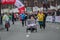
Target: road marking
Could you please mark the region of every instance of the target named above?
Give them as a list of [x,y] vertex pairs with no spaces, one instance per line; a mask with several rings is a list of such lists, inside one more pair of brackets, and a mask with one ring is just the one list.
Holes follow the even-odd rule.
[[30,35],[26,35],[27,38],[31,36]]

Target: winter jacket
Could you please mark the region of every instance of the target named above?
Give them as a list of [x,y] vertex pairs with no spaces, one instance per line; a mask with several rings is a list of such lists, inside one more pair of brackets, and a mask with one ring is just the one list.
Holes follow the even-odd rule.
[[4,15],[3,18],[4,21],[9,21],[9,17],[6,15]]

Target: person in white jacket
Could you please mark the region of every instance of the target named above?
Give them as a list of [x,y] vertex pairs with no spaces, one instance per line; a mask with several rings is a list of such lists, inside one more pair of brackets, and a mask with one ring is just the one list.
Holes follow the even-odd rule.
[[9,14],[5,14],[3,17],[3,19],[5,22],[5,27],[7,30],[8,31],[9,26],[10,28],[9,16]]
[[7,14],[6,13],[3,17],[3,19],[5,22],[10,20],[9,19],[9,18]]

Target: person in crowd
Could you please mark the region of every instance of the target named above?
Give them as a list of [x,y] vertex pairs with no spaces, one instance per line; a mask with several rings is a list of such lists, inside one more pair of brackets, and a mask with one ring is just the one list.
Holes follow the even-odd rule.
[[16,13],[17,19],[18,20],[19,19],[19,15],[17,14]]
[[43,27],[45,30],[46,24],[45,25],[46,22],[47,12],[44,12],[45,17],[44,15]]
[[10,22],[9,18],[9,14],[6,13],[3,17],[3,19],[5,22],[5,27],[7,30],[8,32],[9,30],[10,24],[9,20]]
[[14,13],[12,13],[12,24],[14,24]]
[[40,29],[44,28],[43,27],[44,16],[46,16],[42,13],[44,12],[38,11],[37,18],[38,18],[38,22],[40,26]]
[[26,27],[26,22],[28,17],[27,13],[25,13],[25,25]]
[[0,24],[4,23],[2,21],[2,19],[3,15],[1,13],[1,23]]
[[35,21],[36,24],[37,16],[36,18],[37,14],[34,15]]
[[25,16],[24,12],[20,14],[20,19],[22,22],[22,26],[24,26],[25,22]]
[[15,12],[14,15],[14,20],[16,21],[17,16]]
[[9,14],[9,18],[11,21],[12,17],[12,16],[13,15]]

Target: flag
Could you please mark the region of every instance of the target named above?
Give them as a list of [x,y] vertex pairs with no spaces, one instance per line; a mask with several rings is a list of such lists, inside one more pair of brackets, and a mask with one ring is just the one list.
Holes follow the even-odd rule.
[[19,13],[23,13],[25,11],[25,7],[24,6],[20,0],[2,0],[2,3],[3,5],[8,4],[14,4],[16,7],[17,5],[17,7],[19,11]]
[[17,7],[19,11],[19,13],[23,13],[25,11],[25,7],[24,6],[20,0],[16,0],[15,4],[13,5],[17,6]]

